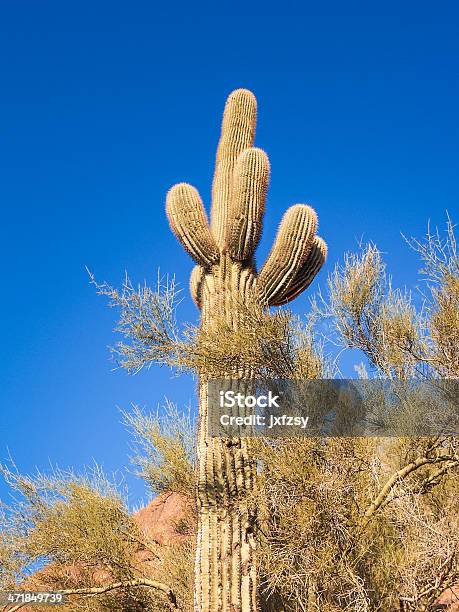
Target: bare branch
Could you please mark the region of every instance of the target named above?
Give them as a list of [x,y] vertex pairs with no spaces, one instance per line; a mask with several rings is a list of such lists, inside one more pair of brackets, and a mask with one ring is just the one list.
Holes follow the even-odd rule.
[[[102,587],[91,587],[72,589],[59,590],[55,592],[66,596],[81,595],[94,596],[107,593],[107,592],[123,588],[145,587],[155,589],[164,593],[168,599],[171,605],[171,609],[179,610],[175,594],[169,586],[163,583],[153,580],[144,578],[132,580],[116,582]],[[10,608],[5,608],[9,612],[15,612],[29,603],[22,603]]]
[[441,456],[443,455],[430,457],[428,456],[419,457],[393,474],[382,488],[377,496],[364,513],[364,518],[368,521],[382,505],[390,494],[396,484],[413,472],[426,465],[431,465],[439,463],[447,462],[450,468],[451,466],[459,464],[459,460],[451,456]]

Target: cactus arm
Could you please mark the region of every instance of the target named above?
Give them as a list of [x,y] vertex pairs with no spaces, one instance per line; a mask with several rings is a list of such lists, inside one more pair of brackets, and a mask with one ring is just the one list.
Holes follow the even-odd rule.
[[171,188],[167,195],[166,204],[166,210],[170,225],[172,230],[184,248],[200,266],[210,266],[218,260],[219,252],[214,239],[210,231],[205,211],[198,191],[193,187],[185,183],[180,183]]
[[242,152],[237,160],[234,172],[231,206],[228,211],[227,227],[225,242],[230,256],[237,261],[245,261],[252,257],[261,237],[262,227],[262,222],[269,179],[269,161],[265,152],[256,148],[249,148]]
[[204,280],[204,276],[205,272],[201,266],[198,265],[193,268],[190,278],[190,291],[192,298],[198,309],[201,309],[202,288],[202,284]]
[[223,249],[225,245],[225,237],[229,207],[231,203],[232,177],[237,158],[246,149],[252,146],[254,141],[256,121],[256,99],[250,91],[243,89],[239,89],[232,92],[226,102],[222,124],[221,135],[217,151],[214,179],[212,189],[211,229],[219,247]]
[[286,290],[273,295],[269,301],[269,306],[280,306],[290,302],[307,289],[325,262],[327,255],[327,247],[322,238],[315,236],[313,243],[312,248],[303,265],[299,270]]
[[273,297],[288,290],[293,280],[303,265],[312,247],[317,225],[317,216],[313,209],[305,205],[298,204],[289,208],[282,219],[275,242],[269,255],[259,274],[259,291],[269,305]]

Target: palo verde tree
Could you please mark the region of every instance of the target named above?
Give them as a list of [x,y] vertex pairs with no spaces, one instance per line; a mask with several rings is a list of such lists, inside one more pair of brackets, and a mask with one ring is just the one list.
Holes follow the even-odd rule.
[[[256,99],[250,91],[238,89],[229,96],[225,108],[212,188],[212,206],[209,226],[201,198],[193,186],[183,183],[174,186],[167,195],[167,212],[171,227],[178,239],[197,264],[191,275],[191,293],[201,312],[201,325],[204,330],[211,330],[224,320],[236,333],[245,304],[256,302],[262,307],[282,305],[290,301],[308,287],[325,261],[326,249],[324,241],[316,236],[317,218],[313,209],[303,204],[294,205],[285,213],[272,250],[259,272],[255,269],[254,253],[260,239],[269,175],[269,160],[262,150],[253,147],[256,121]],[[208,433],[208,414],[206,376],[201,374],[199,392],[199,419],[197,449],[197,497],[198,527],[195,566],[195,610],[202,612],[222,610],[227,611],[251,612],[257,610],[257,578],[256,545],[253,530],[255,520],[249,502],[254,480],[254,465],[247,440],[211,438]],[[254,373],[243,363],[238,377],[249,378]],[[230,373],[221,371],[222,378]]]

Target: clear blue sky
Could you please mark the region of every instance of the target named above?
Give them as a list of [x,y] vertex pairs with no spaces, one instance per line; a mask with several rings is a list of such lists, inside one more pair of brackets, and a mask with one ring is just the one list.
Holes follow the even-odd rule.
[[[260,260],[267,252],[284,209],[294,202],[308,202],[318,210],[321,233],[330,245],[328,269],[363,237],[379,244],[399,285],[414,283],[417,264],[399,234],[423,235],[428,220],[443,225],[447,208],[458,221],[458,138],[459,10],[454,2],[354,3],[275,3],[232,4],[227,10],[172,2],[170,12],[159,13],[155,2],[2,0],[0,10],[1,96],[0,200],[2,208],[0,245],[3,270],[0,306],[2,333],[0,401],[0,460],[6,458],[8,447],[22,470],[47,469],[49,462],[80,469],[94,458],[110,472],[127,466],[129,439],[120,422],[119,409],[133,402],[154,409],[165,395],[182,403],[193,398],[193,385],[185,379],[172,379],[169,371],[154,369],[131,378],[121,371],[113,372],[107,347],[114,342],[115,315],[89,285],[85,265],[100,279],[119,285],[126,268],[135,282],[156,279],[157,269],[173,274],[186,289],[192,264],[169,231],[164,212],[165,193],[173,183],[184,180],[195,184],[208,204],[214,154],[225,96],[236,87],[252,88],[259,101],[257,144],[270,154],[272,175]],[[180,312],[183,318],[195,320],[197,313],[187,293]],[[129,477],[134,503],[143,495],[142,486]],[[309,309],[304,295],[296,303],[298,313]]]

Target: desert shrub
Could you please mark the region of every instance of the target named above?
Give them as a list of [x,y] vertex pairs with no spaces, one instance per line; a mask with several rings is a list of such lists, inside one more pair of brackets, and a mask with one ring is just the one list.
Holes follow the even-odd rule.
[[[459,459],[458,440],[453,437],[399,437],[388,438],[323,438],[263,439],[252,442],[258,472],[252,503],[257,519],[253,527],[257,542],[264,609],[274,611],[354,611],[431,610],[440,593],[459,580]],[[459,378],[459,263],[453,226],[449,221],[445,237],[438,233],[409,242],[421,256],[425,283],[421,308],[417,306],[410,293],[394,288],[378,249],[373,244],[345,257],[329,276],[327,291],[314,299],[310,315],[304,323],[286,310],[271,312],[249,304],[241,305],[241,324],[236,334],[223,320],[210,330],[177,325],[175,283],[160,283],[154,291],[143,285],[136,289],[127,278],[120,292],[105,283],[96,285],[121,310],[119,328],[125,339],[113,349],[120,365],[132,373],[155,362],[206,377],[248,369],[256,376],[301,380],[338,376],[336,352],[348,349],[358,350],[363,363],[356,366],[360,378],[440,380]],[[57,589],[86,589],[72,597],[70,610],[192,610],[192,575],[195,515],[192,511],[176,529],[189,537],[160,548],[136,525],[118,488],[97,468],[85,476],[56,471],[53,475],[24,476],[4,465],[2,472],[13,492],[13,501],[0,507],[0,589],[23,584],[40,568],[47,567],[47,585]],[[193,412],[182,413],[170,402],[153,416],[135,408],[123,416],[135,439],[135,470],[155,492],[174,491],[193,501],[195,468]],[[154,568],[140,570],[135,560],[139,549],[161,558]],[[94,578],[94,570],[105,571],[112,589],[96,593],[100,585]]]

